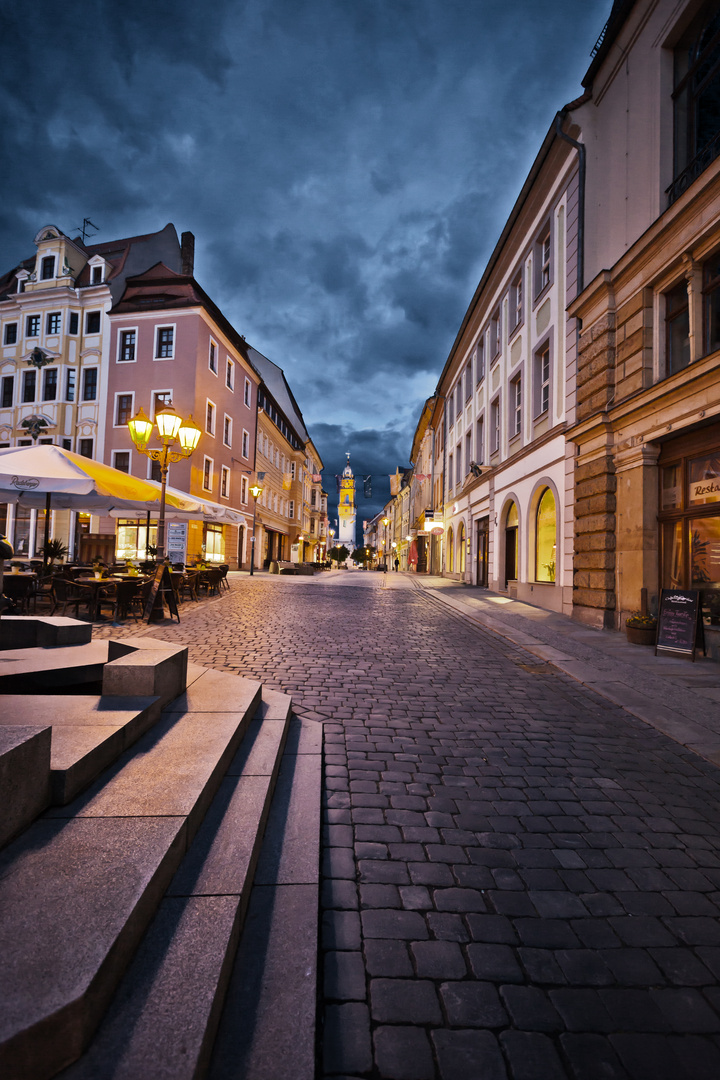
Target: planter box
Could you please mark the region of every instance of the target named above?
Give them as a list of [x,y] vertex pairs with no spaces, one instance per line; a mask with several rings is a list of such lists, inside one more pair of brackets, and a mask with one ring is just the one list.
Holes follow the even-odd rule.
[[626,625],[626,633],[628,642],[633,644],[651,646],[655,646],[656,634],[656,627],[641,627]]

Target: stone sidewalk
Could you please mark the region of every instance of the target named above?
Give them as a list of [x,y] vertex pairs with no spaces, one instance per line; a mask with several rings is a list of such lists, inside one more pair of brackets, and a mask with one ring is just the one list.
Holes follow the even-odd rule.
[[[408,577],[352,572],[305,579],[237,576],[230,592],[196,607],[177,625],[156,628],[152,635],[188,644],[195,662],[244,674],[293,695],[295,713],[323,724],[325,757],[321,949],[323,974],[317,1080],[600,1080],[717,1080],[720,1070],[720,778],[717,767],[509,637],[528,630],[506,622],[497,632],[479,624],[487,610],[458,608]],[[531,647],[561,648],[534,632]]]
[[411,584],[475,623],[524,648],[541,663],[548,663],[714,763],[720,764],[720,663],[698,653],[695,660],[662,654],[655,656],[652,648],[628,644],[624,634],[588,628],[567,617],[481,589],[439,577],[421,575],[387,574],[387,588],[406,588]]

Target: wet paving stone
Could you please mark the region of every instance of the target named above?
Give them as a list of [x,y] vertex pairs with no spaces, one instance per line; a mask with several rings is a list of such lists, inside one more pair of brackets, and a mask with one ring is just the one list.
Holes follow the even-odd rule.
[[323,1044],[319,1077],[400,1080],[593,1080],[600,1078],[699,1080],[720,1074],[720,770],[550,666],[533,664],[521,648],[468,622],[412,588],[388,590],[377,574],[361,585],[236,577],[229,592],[152,635],[189,646],[191,661],[255,678],[293,696],[294,711],[324,725],[325,779],[321,935],[324,976],[319,1026]]

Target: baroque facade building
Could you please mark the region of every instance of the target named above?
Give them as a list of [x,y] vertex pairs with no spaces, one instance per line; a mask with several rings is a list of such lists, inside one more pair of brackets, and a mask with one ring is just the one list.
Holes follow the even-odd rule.
[[[203,433],[194,457],[171,465],[170,485],[203,502],[203,519],[169,525],[168,550],[180,561],[198,558],[249,568],[250,554],[249,518],[253,507],[249,489],[260,471],[269,478],[262,495],[259,550],[265,562],[288,557],[305,529],[317,542],[306,550],[318,559],[327,518],[320,477],[322,465],[281,369],[248,345],[194,278],[194,237],[169,225],[157,233],[89,245],[66,236],[53,225],[43,227],[35,237],[36,254],[0,279],[0,446],[50,442],[142,478],[159,479],[158,466],[134,448],[126,423],[142,407],[151,419],[169,402],[183,415],[193,414]],[[74,558],[144,558],[147,543],[155,543],[155,524],[147,531],[147,520],[52,511],[51,534],[67,543]],[[0,509],[0,528],[11,536],[17,551],[31,555],[41,550],[44,527],[43,512],[2,505]]]

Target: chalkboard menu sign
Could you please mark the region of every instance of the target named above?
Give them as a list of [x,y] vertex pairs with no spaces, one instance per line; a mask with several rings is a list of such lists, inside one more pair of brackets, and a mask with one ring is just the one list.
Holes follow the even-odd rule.
[[163,564],[157,567],[146,601],[143,617],[143,621],[149,621],[159,593],[163,601],[167,602],[171,615],[175,615],[180,622],[179,615],[169,569],[167,565]]
[[659,609],[655,654],[659,651],[671,652],[691,656],[694,662],[696,648],[701,645],[705,655],[705,645],[700,594],[697,590],[662,590]]

